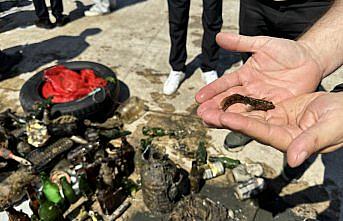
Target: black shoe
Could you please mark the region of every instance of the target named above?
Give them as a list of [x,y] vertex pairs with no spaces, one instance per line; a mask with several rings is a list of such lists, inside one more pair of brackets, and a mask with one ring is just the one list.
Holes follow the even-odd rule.
[[70,22],[70,18],[66,15],[62,15],[58,17],[56,17],[56,26],[63,26]]
[[228,133],[224,141],[224,147],[227,149],[231,149],[246,145],[247,144],[253,140],[253,139],[248,136],[242,134],[237,132],[231,132],[229,133]]
[[3,74],[6,74],[13,69],[13,67],[17,65],[22,60],[23,56],[21,51],[19,51],[15,53],[10,55],[7,55],[6,63],[0,67],[0,74],[1,78],[3,78]]
[[36,21],[35,20],[35,25],[40,28],[48,29],[52,29],[56,26],[49,20],[51,19],[40,19]]

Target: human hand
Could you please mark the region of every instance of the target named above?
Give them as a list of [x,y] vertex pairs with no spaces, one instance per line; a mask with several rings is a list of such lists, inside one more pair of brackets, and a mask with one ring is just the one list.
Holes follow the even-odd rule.
[[[240,132],[248,135],[265,144],[270,145],[282,151],[287,152],[287,156],[288,164],[292,167],[298,166],[311,155],[316,152],[329,152],[343,146],[343,131],[342,127],[343,121],[343,93],[329,93],[320,92],[303,95],[286,100],[276,105],[274,109],[267,111],[255,111],[242,113],[224,112],[218,115],[216,121],[220,123],[220,127]],[[211,115],[214,110],[206,110],[203,115],[204,123],[213,124]]]
[[227,74],[201,89],[196,96],[197,102],[201,104],[197,111],[200,117],[205,110],[210,109],[219,110],[219,104],[223,98],[236,93],[257,98],[265,99],[276,103],[291,97],[315,91],[321,80],[324,69],[310,47],[303,42],[269,37],[250,37],[227,33],[219,33],[217,36],[217,42],[222,48],[233,51],[248,52],[254,53],[241,68],[233,73]]

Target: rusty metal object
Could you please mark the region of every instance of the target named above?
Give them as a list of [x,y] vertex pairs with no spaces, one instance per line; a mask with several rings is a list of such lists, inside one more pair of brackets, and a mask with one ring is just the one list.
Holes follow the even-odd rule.
[[204,198],[196,195],[191,195],[181,200],[173,210],[169,217],[169,221],[191,221],[195,220],[210,221],[228,221],[232,220],[229,215],[228,209],[223,206],[219,204],[214,202],[208,198]]
[[148,159],[145,158],[141,171],[142,189],[143,196],[143,200],[145,204],[150,210],[154,214],[164,214],[170,212],[173,208],[175,204],[179,199],[182,191],[179,186],[183,179],[183,176],[179,172],[176,166],[167,156],[160,153],[155,150],[150,152]]
[[272,102],[261,99],[252,98],[252,97],[245,96],[238,94],[234,94],[228,97],[227,97],[221,102],[220,107],[223,111],[225,111],[232,105],[238,103],[246,104],[252,106],[253,110],[258,110],[267,111],[275,108],[274,104]]
[[43,168],[48,165],[51,161],[65,152],[71,149],[74,143],[71,139],[67,138],[61,138],[52,144],[48,146],[43,149],[37,149],[33,151],[26,156],[27,159],[29,159],[36,169],[39,170]]

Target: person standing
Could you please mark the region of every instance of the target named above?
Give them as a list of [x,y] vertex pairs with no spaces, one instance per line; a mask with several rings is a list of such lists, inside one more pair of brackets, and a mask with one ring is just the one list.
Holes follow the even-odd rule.
[[49,14],[48,9],[46,5],[45,0],[33,0],[34,5],[36,14],[39,20],[35,21],[35,25],[40,28],[51,29],[55,27],[56,26],[63,26],[69,22],[70,22],[70,18],[66,15],[63,14],[63,5],[62,0],[50,0],[51,4],[52,15],[56,18],[56,22],[52,23],[49,18]]
[[[187,54],[186,45],[189,16],[190,6],[190,0],[168,0],[169,19],[171,46],[169,60],[172,69],[167,79],[164,84],[163,91],[164,94],[169,95],[173,94],[178,88],[180,84],[185,78],[185,74]],[[222,0],[203,0],[203,9],[202,20],[204,31],[202,42],[202,53],[203,57],[201,66],[202,72],[202,79],[208,84],[217,79],[218,78],[216,70],[219,56],[219,47],[215,40],[216,34],[220,32],[223,23],[222,16]]]
[[[305,32],[329,9],[333,0],[256,0],[241,0],[240,3],[239,26],[239,34],[249,36],[268,36],[295,40],[301,36]],[[231,132],[225,137],[224,146],[227,149],[231,149],[243,146],[249,143],[253,139],[238,132]],[[252,53],[242,52],[241,56],[244,63],[248,60]]]

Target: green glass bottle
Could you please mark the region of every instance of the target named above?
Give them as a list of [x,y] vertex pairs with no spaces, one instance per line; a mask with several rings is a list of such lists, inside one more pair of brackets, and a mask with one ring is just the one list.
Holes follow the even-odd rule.
[[64,196],[69,202],[71,204],[75,203],[77,201],[77,197],[73,189],[72,190],[72,185],[67,181],[66,177],[63,177],[60,179],[61,183],[62,189]]
[[64,220],[62,212],[58,206],[48,200],[45,200],[42,195],[38,200],[39,200],[40,205],[39,210],[38,212],[40,221],[64,221]]
[[236,167],[240,164],[242,163],[238,160],[233,159],[228,157],[218,157],[210,156],[209,159],[210,162],[216,162],[218,161],[222,163],[225,168],[232,169]]
[[87,180],[86,175],[85,173],[80,173],[82,174],[78,174],[78,182],[80,193],[85,196],[90,196],[93,192],[89,185]]
[[64,201],[59,191],[59,188],[57,184],[51,182],[45,173],[43,173],[40,175],[43,186],[43,192],[47,200],[48,200],[56,204],[60,204]]
[[207,163],[207,152],[206,150],[205,143],[204,141],[200,141],[198,145],[198,148],[196,152],[196,158],[198,165],[199,166],[203,165]]
[[99,133],[99,135],[107,139],[111,140],[116,139],[122,137],[124,137],[131,134],[131,132],[129,131],[121,131],[120,129],[114,128],[112,129],[100,130]]
[[142,130],[143,135],[153,137],[163,136],[168,135],[168,132],[162,128],[158,127],[143,127]]

